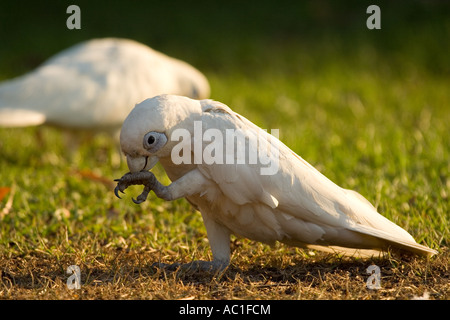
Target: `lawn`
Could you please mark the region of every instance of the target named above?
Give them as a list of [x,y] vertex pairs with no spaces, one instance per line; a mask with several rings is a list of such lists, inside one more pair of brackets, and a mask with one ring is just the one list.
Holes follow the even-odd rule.
[[[367,30],[366,25],[368,1],[352,1],[340,4],[325,1],[287,2],[230,2],[212,7],[175,2],[160,4],[144,4],[79,2],[82,14],[82,30],[68,30],[65,26],[67,3],[42,6],[34,1],[20,5],[13,1],[0,5],[0,80],[17,76],[35,67],[56,52],[81,40],[109,36],[133,38],[194,65],[208,77],[212,90],[211,98],[223,102],[264,129],[279,129],[281,140],[338,185],[358,191],[374,204],[381,213],[411,233],[417,241],[438,250],[440,254],[430,259],[391,256],[384,260],[348,258],[278,244],[272,247],[244,239],[232,238],[232,264],[223,275],[185,272],[164,272],[150,267],[155,262],[188,262],[194,259],[210,260],[211,255],[201,216],[184,199],[166,203],[152,195],[144,204],[136,205],[130,200],[141,192],[139,187],[129,188],[121,201],[113,195],[114,181],[128,171],[113,140],[101,134],[76,144],[61,130],[50,127],[0,129],[0,299],[408,299],[425,296],[446,301],[450,298],[449,243],[450,167],[450,19],[450,5],[445,2],[398,1],[381,3],[382,30]],[[368,290],[366,268],[372,264],[380,266],[381,289]],[[80,266],[81,290],[68,290],[66,268],[71,265]],[[165,184],[170,183],[160,166],[154,172]]]

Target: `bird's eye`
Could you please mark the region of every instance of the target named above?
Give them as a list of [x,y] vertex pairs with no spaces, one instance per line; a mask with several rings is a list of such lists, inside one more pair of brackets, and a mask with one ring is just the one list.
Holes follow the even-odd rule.
[[145,149],[152,153],[156,152],[157,151],[166,144],[167,140],[167,136],[163,133],[157,132],[148,132],[144,137],[143,141],[143,145]]
[[153,136],[155,135],[150,135],[147,140],[148,144],[148,145],[152,145],[156,140],[157,139]]

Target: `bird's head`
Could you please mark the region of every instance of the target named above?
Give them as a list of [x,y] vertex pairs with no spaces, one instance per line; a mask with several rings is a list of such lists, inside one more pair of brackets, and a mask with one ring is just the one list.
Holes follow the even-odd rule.
[[159,95],[137,104],[124,121],[120,135],[120,140],[121,148],[126,157],[129,170],[133,173],[145,170],[149,170],[162,158],[170,157],[173,146],[179,142],[171,141],[171,134],[175,129],[184,127],[191,128],[194,120],[201,116],[201,110],[200,101],[180,96],[170,95]]
[[195,99],[205,99],[209,98],[210,94],[210,86],[208,81],[206,77],[199,71],[193,67],[181,61],[177,68],[173,71],[177,76],[177,80],[178,90],[179,94]]

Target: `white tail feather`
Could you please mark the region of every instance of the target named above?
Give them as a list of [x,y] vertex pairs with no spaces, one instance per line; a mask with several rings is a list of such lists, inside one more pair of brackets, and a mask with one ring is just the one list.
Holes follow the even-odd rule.
[[45,115],[39,112],[30,110],[23,109],[1,108],[0,111],[0,127],[18,127],[35,126],[40,125],[44,123],[46,119]]

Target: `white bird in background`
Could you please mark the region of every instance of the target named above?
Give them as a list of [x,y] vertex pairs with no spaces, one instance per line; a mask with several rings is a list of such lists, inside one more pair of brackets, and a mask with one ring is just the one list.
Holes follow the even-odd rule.
[[134,105],[149,97],[165,93],[182,95],[200,99],[209,97],[210,89],[207,79],[202,73],[187,63],[168,56],[154,50],[143,44],[129,39],[106,38],[86,41],[69,48],[53,56],[38,68],[20,77],[0,83],[0,127],[21,127],[48,124],[68,129],[79,129],[93,132],[104,131],[118,134],[123,121]]
[[[184,97],[169,95],[161,95],[146,100],[135,106],[124,122],[120,136],[121,148],[126,157],[130,172],[119,179],[114,193],[123,192],[129,185],[144,184],[144,192],[134,202],[139,203],[145,200],[149,191],[153,190],[157,196],[168,201],[184,197],[201,212],[213,255],[213,262],[195,261],[188,266],[203,269],[223,269],[230,263],[230,234],[236,235],[271,244],[278,241],[291,245],[330,251],[343,251],[348,254],[354,254],[356,249],[369,249],[379,253],[391,249],[427,256],[434,255],[436,251],[417,243],[409,233],[383,216],[361,195],[356,192],[339,187],[323,175],[280,141],[221,103],[210,100],[194,100]],[[222,164],[200,161],[186,161],[180,164],[180,143],[188,151],[195,152],[199,122],[205,135],[208,129],[215,129],[214,138],[203,136],[204,141],[214,141],[216,152],[220,151],[220,132],[224,138],[229,129],[253,133],[246,144],[249,150],[261,152],[262,143],[270,146],[270,152],[266,152],[271,161],[278,164],[277,170],[271,174],[261,174],[261,170],[269,162],[253,164],[236,164],[239,155],[227,153],[233,161]],[[160,184],[150,170],[159,161],[172,182],[167,186]],[[203,155],[213,154],[210,143],[201,143]],[[180,132],[190,133],[194,139],[181,139]],[[222,150],[226,150],[226,139],[223,139]],[[257,137],[259,142],[251,141]]]

